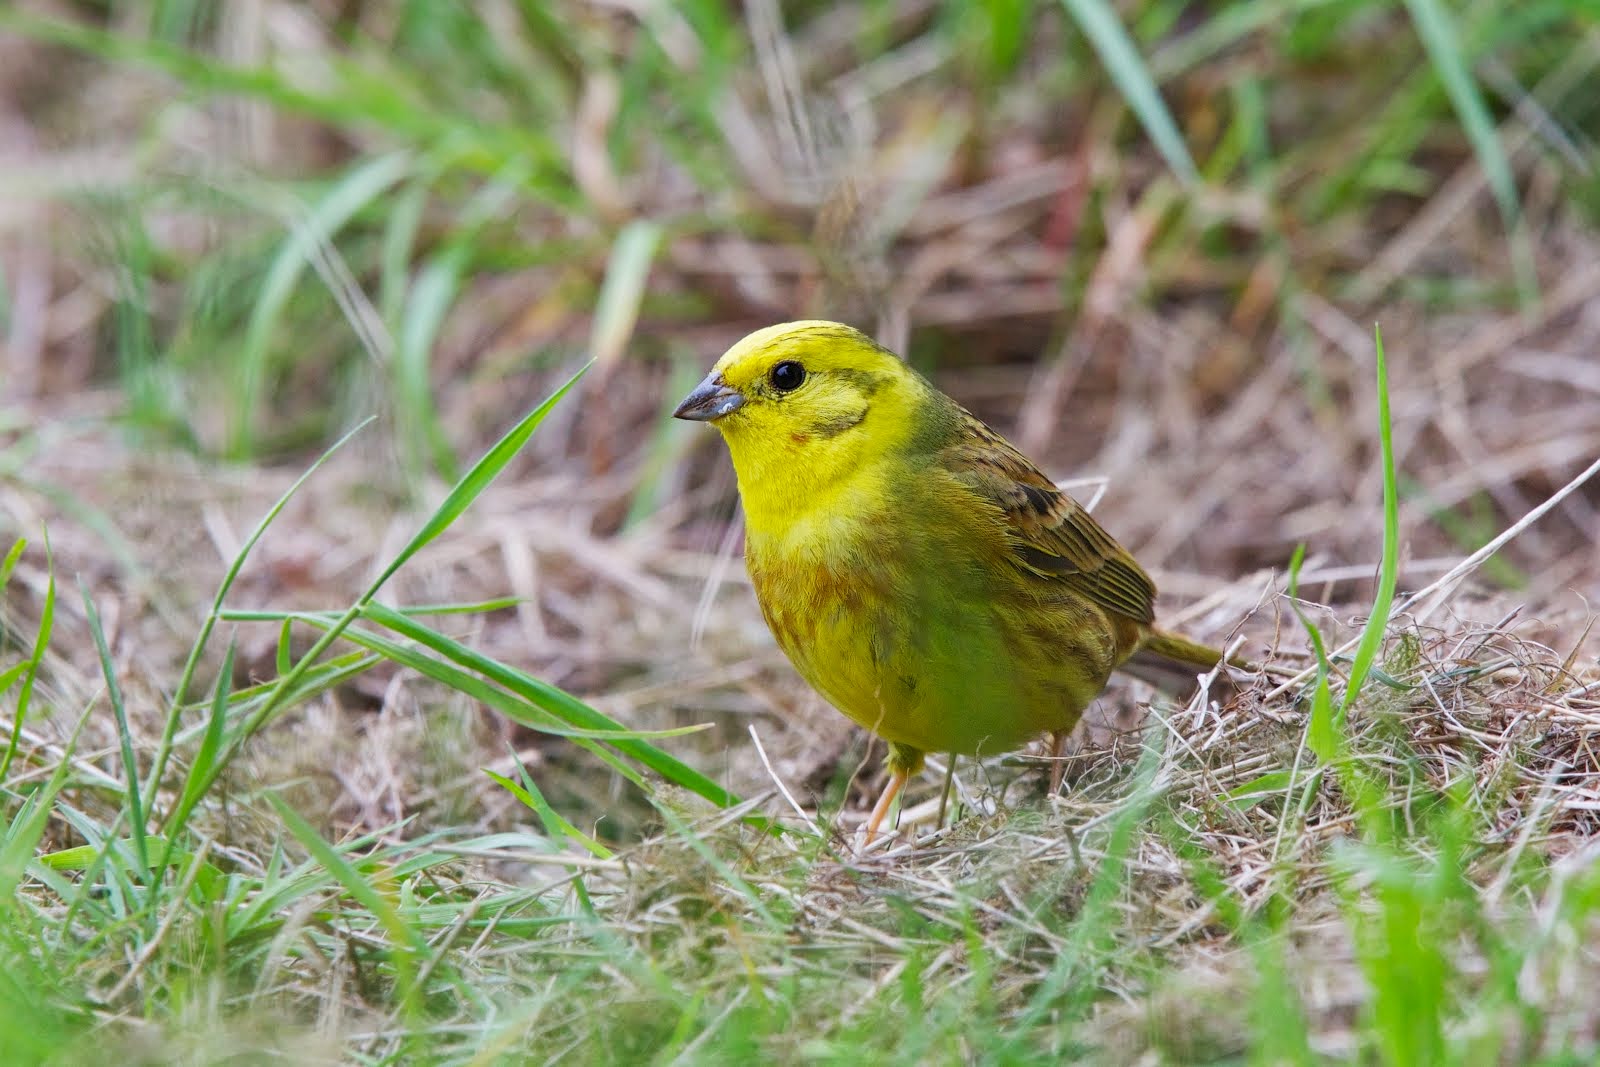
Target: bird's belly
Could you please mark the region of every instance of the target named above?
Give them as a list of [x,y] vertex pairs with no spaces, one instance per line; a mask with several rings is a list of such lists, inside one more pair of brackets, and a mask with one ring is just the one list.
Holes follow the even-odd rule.
[[965,588],[955,573],[931,589],[908,590],[890,567],[862,561],[846,570],[811,560],[777,559],[750,552],[746,559],[763,613],[778,642],[800,674],[842,713],[885,739],[926,751],[992,754],[1010,750],[1043,733],[1070,728],[1104,685],[1112,667],[1108,654],[1078,645],[1105,627],[1101,618],[1076,620],[1049,613],[1018,618],[990,598]]

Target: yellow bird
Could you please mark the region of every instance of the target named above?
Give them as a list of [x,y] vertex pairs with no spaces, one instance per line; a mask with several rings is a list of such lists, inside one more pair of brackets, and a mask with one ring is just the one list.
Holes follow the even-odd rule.
[[1051,733],[1057,750],[1116,668],[1189,681],[1219,663],[1220,652],[1154,628],[1154,584],[1136,562],[1077,501],[1059,489],[1013,446],[888,351],[852,327],[825,321],[797,321],[757,330],[730,348],[673,414],[680,419],[710,422],[722,433],[731,454],[747,522],[746,561],[764,618],[797,672],[842,713],[887,741],[890,781],[866,825],[870,843],[908,777],[922,769],[925,752],[995,755]]

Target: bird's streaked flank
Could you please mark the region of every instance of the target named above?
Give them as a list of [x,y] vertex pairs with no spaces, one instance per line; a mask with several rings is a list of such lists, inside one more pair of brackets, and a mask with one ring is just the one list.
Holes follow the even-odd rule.
[[[747,521],[746,560],[764,618],[800,674],[840,711],[887,741],[891,781],[867,822],[871,841],[906,780],[923,766],[924,753],[996,754],[1051,733],[1058,749],[1115,669],[1190,681],[1219,662],[1220,652],[1154,628],[1154,585],[1137,563],[1085,510],[1004,439],[863,333],[831,321],[798,321],[760,329],[734,345],[676,410],[675,417],[713,423],[729,446]],[[1061,763],[1055,765],[1051,791],[1059,786]]]

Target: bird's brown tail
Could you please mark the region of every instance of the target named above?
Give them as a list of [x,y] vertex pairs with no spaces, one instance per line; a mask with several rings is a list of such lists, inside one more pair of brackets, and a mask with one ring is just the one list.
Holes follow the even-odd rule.
[[[1179,635],[1152,629],[1133,654],[1119,669],[1124,672],[1172,695],[1187,696],[1196,690],[1198,676],[1213,669],[1223,658],[1219,650],[1192,641]],[[1247,663],[1235,659],[1231,664],[1249,670]]]

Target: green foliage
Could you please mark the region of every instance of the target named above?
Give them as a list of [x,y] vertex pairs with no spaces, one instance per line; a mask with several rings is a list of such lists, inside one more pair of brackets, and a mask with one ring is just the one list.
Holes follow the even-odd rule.
[[[1474,874],[1493,857],[1483,844],[1498,832],[1469,776],[1439,787],[1426,784],[1432,776],[1402,738],[1380,730],[1355,731],[1354,714],[1381,719],[1385,700],[1368,695],[1370,678],[1402,693],[1411,687],[1402,680],[1420,667],[1416,638],[1403,633],[1381,671],[1376,665],[1385,644],[1395,638],[1390,625],[1399,547],[1398,488],[1388,404],[1387,365],[1380,336],[1375,341],[1384,496],[1383,551],[1373,609],[1360,634],[1337,709],[1331,697],[1332,662],[1319,629],[1295,606],[1317,654],[1317,666],[1302,752],[1309,749],[1323,766],[1300,778],[1298,755],[1284,792],[1291,802],[1302,788],[1302,811],[1315,791],[1336,783],[1360,829],[1359,840],[1336,843],[1325,856],[1368,990],[1361,1031],[1364,1054],[1388,1064],[1447,1064],[1496,1058],[1519,1036],[1528,1048],[1539,1030],[1518,1034],[1530,1021],[1516,984],[1537,949],[1506,937],[1491,894],[1484,893]],[[1511,864],[1502,869],[1499,882],[1524,881],[1533,892],[1546,883],[1548,871]],[[1291,915],[1293,885],[1303,875],[1286,869],[1275,916]],[[1464,943],[1485,961],[1487,980],[1476,980],[1461,963]],[[1266,1045],[1305,1063],[1306,1050],[1286,1045],[1281,1026]],[[1282,990],[1262,988],[1263,1005],[1282,1002]],[[1295,596],[1299,554],[1291,568],[1291,597]],[[1283,966],[1269,955],[1266,962],[1280,972]]]
[[[646,792],[657,788],[633,764],[662,773],[666,783],[733,806],[738,798],[648,742],[688,731],[633,732],[543,682],[487,659],[373,599],[396,570],[453,523],[517,454],[553,407],[578,379],[576,375],[515,426],[472,467],[356,604],[342,614],[230,613],[223,604],[251,549],[322,459],[270,509],[230,566],[183,671],[150,772],[141,775],[124,698],[93,600],[84,593],[85,614],[99,655],[121,755],[119,799],[105,815],[67,800],[86,785],[73,736],[47,780],[28,789],[0,777],[0,959],[7,977],[0,987],[0,1015],[14,1022],[37,1012],[40,1025],[5,1038],[10,1063],[43,1062],[87,1036],[85,1009],[92,1003],[116,1004],[137,982],[156,991],[146,1006],[162,1017],[181,1018],[189,983],[217,981],[242,991],[269,978],[306,937],[334,955],[349,952],[376,985],[366,992],[408,1025],[424,1025],[441,1006],[473,1000],[445,954],[468,931],[523,937],[575,918],[546,906],[540,893],[509,889],[482,900],[445,872],[459,849],[518,847],[560,856],[564,839],[578,842],[603,861],[612,854],[550,807],[524,768],[522,784],[503,782],[538,810],[551,837],[452,842],[450,851],[434,851],[432,834],[393,847],[378,844],[389,832],[332,844],[274,792],[265,795],[273,815],[308,858],[294,866],[281,845],[260,871],[241,870],[216,856],[216,842],[195,820],[220,805],[227,766],[269,724],[316,693],[384,661],[416,669],[500,709],[534,729],[572,739]],[[227,648],[204,722],[185,730],[192,708],[185,700],[217,623],[229,619],[311,623],[322,635],[299,659],[280,652],[280,678],[232,692],[234,647]],[[31,655],[0,673],[0,692],[17,690],[10,753],[15,753],[29,694],[52,635],[53,579]],[[182,751],[187,768],[163,818],[154,818],[169,760]],[[54,821],[84,843],[52,848],[41,845]],[[26,546],[19,541],[0,564],[0,588],[10,578]],[[504,607],[505,603],[417,609],[445,615]],[[370,654],[325,655],[340,636]],[[372,621],[405,639],[399,642],[351,625],[359,620]],[[344,948],[326,924],[335,921],[358,939]],[[104,970],[125,953],[137,961],[132,968]],[[706,863],[731,876],[722,860],[702,849]],[[759,911],[760,899],[748,886],[745,893]]]
[[[117,269],[111,330],[132,421],[149,432],[236,459],[324,444],[344,432],[352,399],[384,398],[409,485],[435,473],[453,481],[459,451],[438,414],[439,391],[463,367],[559,363],[568,353],[544,336],[535,351],[484,354],[477,340],[515,327],[503,320],[464,344],[450,329],[465,304],[479,310],[489,278],[511,279],[542,321],[590,320],[591,353],[606,363],[625,348],[641,315],[659,329],[697,311],[638,288],[651,261],[671,264],[676,241],[728,236],[796,244],[795,191],[825,203],[832,194],[817,183],[881,182],[876,161],[855,162],[836,102],[817,86],[779,89],[772,57],[726,6],[698,0],[602,19],[581,5],[509,4],[490,14],[471,5],[359,4],[340,9],[311,53],[239,62],[220,54],[228,29],[204,4],[139,2],[110,22],[0,10],[0,28],[91,57],[103,68],[157,74],[177,90],[138,136],[148,173],[74,197],[85,217],[105,221],[96,240]],[[1153,238],[1154,294],[1164,285],[1160,264],[1198,246],[1224,276],[1263,251],[1282,261],[1285,292],[1378,284],[1342,263],[1340,249],[1307,245],[1308,232],[1335,232],[1437,189],[1440,152],[1470,153],[1483,169],[1506,227],[1521,300],[1537,299],[1512,162],[1494,122],[1506,102],[1479,82],[1482,68],[1529,89],[1553,136],[1586,127],[1594,94],[1583,94],[1582,12],[1556,0],[1455,9],[1436,0],[1231,2],[1204,9],[1163,0],[1120,7],[1100,0],[991,0],[942,6],[937,18],[909,21],[867,4],[854,16],[805,5],[783,11],[790,42],[835,41],[844,19],[853,52],[822,66],[848,65],[866,85],[905,56],[929,57],[931,75],[874,101],[889,121],[937,110],[959,144],[930,175],[901,175],[908,186],[947,185],[995,142],[1060,137],[1059,118],[1114,98],[1133,120],[1120,153],[1154,152],[1194,200]],[[168,137],[187,107],[254,107],[287,129],[315,131],[340,151],[289,155],[281,171],[191,157]],[[215,228],[219,238],[197,248],[166,241],[153,221],[175,214]],[[1264,218],[1217,218],[1217,193],[1273,205]],[[818,264],[872,252],[819,239]],[[1080,226],[1080,257],[1107,239],[1092,216]],[[910,248],[890,249],[891,267],[912,257]],[[776,145],[777,174],[761,169]]]
[[1064,0],[1066,6],[1092,43],[1113,81],[1156,145],[1169,167],[1185,182],[1194,182],[1199,173],[1176,124],[1162,100],[1146,65],[1107,0]]

